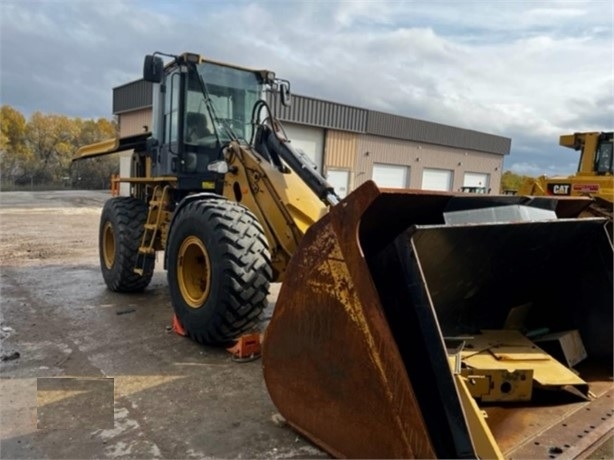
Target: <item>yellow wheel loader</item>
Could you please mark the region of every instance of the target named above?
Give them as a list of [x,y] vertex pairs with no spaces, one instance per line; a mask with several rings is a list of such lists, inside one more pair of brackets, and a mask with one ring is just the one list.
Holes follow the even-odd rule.
[[614,200],[614,159],[613,144],[614,132],[580,132],[572,134],[560,136],[559,145],[580,151],[580,157],[576,174],[568,177],[553,177],[541,176],[536,179],[526,179],[519,189],[517,194],[540,196],[588,196],[593,198],[593,202],[582,215],[590,217],[594,216],[605,217],[609,220],[609,230],[612,235],[612,227]]
[[[382,190],[369,181],[340,201],[333,190],[298,149],[294,148],[265,101],[265,90],[289,104],[290,84],[271,73],[215,62],[190,52],[171,57],[166,66],[159,52],[145,58],[144,79],[153,83],[153,122],[151,132],[106,141],[79,149],[76,160],[133,149],[131,174],[118,180],[129,184],[131,196],[110,198],[102,211],[99,246],[102,275],[109,289],[122,293],[145,289],[152,276],[156,252],[163,250],[173,310],[190,336],[203,344],[227,343],[255,326],[266,300],[270,281],[283,283],[263,344],[264,377],[272,400],[290,425],[335,456],[370,458],[476,458],[580,456],[612,431],[612,417],[612,247],[600,218],[576,219],[592,202],[587,198],[530,197]],[[586,352],[575,374],[544,349],[572,334]],[[556,335],[539,347],[529,338],[544,339]]]
[[265,90],[275,90],[284,103],[289,102],[289,82],[278,79],[270,71],[254,71],[207,60],[196,54],[187,53],[173,57],[165,67],[159,55],[147,56],[144,66],[144,79],[153,83],[153,122],[151,132],[106,141],[80,148],[76,160],[120,151],[133,150],[130,176],[117,179],[130,185],[130,196],[111,198],[104,206],[100,226],[100,260],[104,281],[113,292],[140,291],[149,285],[154,269],[156,251],[165,250],[164,260],[174,310],[189,335],[201,343],[227,343],[254,326],[267,302],[269,282],[282,280],[289,260],[306,229],[323,215],[327,206],[338,202],[333,190],[310,165],[302,153],[294,150],[273,118],[263,97]]

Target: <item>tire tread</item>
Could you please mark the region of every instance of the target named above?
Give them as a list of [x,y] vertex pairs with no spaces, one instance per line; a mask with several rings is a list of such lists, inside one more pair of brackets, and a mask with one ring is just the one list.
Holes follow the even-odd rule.
[[[220,296],[213,305],[207,306],[214,311],[205,324],[192,324],[192,320],[182,321],[183,325],[190,337],[203,344],[215,344],[228,343],[243,333],[255,327],[262,312],[267,305],[267,299],[272,272],[267,242],[263,230],[256,217],[246,208],[240,204],[223,199],[210,199],[189,203],[180,211],[173,228],[190,219],[208,223],[209,229],[215,236],[216,243],[223,251],[220,262],[221,282]],[[182,309],[174,305],[175,310],[181,320]],[[171,229],[170,241],[173,237]]]
[[119,247],[115,259],[116,267],[110,271],[106,269],[102,255],[102,246],[100,246],[101,256],[101,265],[105,281],[110,290],[117,292],[138,292],[144,290],[149,284],[153,275],[153,271],[140,275],[134,272],[139,248],[144,230],[148,209],[147,204],[140,200],[130,197],[116,197],[107,200],[102,212],[100,229],[102,234],[103,224],[108,220],[115,220],[116,227],[116,243]]

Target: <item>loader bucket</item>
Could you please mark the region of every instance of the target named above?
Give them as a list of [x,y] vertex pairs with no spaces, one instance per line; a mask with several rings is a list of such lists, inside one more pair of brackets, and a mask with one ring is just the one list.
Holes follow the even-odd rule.
[[[476,458],[477,452],[447,357],[443,337],[470,334],[480,329],[501,329],[509,310],[516,306],[532,301],[530,326],[547,325],[554,329],[575,328],[585,335],[588,353],[612,355],[612,249],[600,219],[560,219],[555,221],[445,225],[444,212],[526,204],[556,211],[559,217],[571,217],[588,205],[589,201],[511,196],[458,195],[412,191],[381,191],[370,181],[357,189],[308,230],[289,265],[263,345],[264,378],[274,404],[292,426],[336,457],[371,458]],[[593,306],[591,313],[578,307],[589,303]]]

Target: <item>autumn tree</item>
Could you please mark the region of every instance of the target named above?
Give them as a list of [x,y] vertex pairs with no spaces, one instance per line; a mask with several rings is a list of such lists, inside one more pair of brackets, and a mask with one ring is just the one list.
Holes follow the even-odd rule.
[[517,174],[511,171],[506,171],[502,173],[501,182],[501,191],[512,190],[518,190],[523,182],[531,176],[521,175]]
[[81,146],[90,144],[114,137],[117,135],[117,126],[114,122],[100,117],[97,121],[91,120],[83,120],[78,117],[75,121],[79,127],[78,145]]
[[0,109],[0,182],[4,183],[9,182],[13,183],[15,179],[26,174],[28,169],[32,162],[32,154],[27,145],[26,130],[27,123],[25,117],[18,111],[7,105],[3,105]]
[[[110,188],[110,175],[119,173],[119,159],[117,154],[114,154],[95,158],[83,160],[73,163],[71,167],[71,179],[73,187],[77,188],[96,189]],[[76,119],[76,123],[80,125],[80,132],[77,144],[79,146],[87,145],[117,136],[117,125],[113,122],[100,117],[97,121]]]
[[0,149],[0,171],[3,184],[39,186],[65,186],[71,183],[80,188],[107,188],[109,184],[109,175],[119,170],[119,161],[116,155],[92,160],[83,160],[84,166],[77,168],[73,167],[72,158],[79,147],[117,136],[117,127],[114,122],[103,118],[97,120],[73,118],[62,115],[35,112],[27,121],[20,112],[9,106],[2,106]]
[[79,135],[79,124],[64,115],[46,115],[36,111],[31,117],[27,125],[27,141],[36,161],[32,173],[35,178],[35,182],[40,184],[59,183],[68,171],[71,158],[75,151]]
[[117,153],[109,155],[82,160],[73,163],[71,167],[71,183],[73,188],[84,189],[108,189],[110,185],[111,176],[115,174],[119,174],[119,158]]

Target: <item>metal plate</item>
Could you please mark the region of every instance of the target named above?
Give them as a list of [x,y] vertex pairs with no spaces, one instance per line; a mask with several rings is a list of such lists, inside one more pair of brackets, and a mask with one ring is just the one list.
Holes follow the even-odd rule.
[[564,458],[579,458],[589,453],[614,432],[614,388],[607,393],[577,409],[566,417],[558,421],[550,427],[523,445],[506,454],[507,458],[513,459]]

